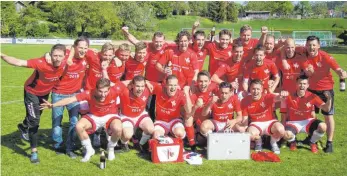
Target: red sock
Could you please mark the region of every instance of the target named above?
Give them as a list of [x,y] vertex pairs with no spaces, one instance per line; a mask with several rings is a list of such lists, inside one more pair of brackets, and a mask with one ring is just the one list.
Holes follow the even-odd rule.
[[191,146],[195,145],[195,131],[193,126],[189,126],[191,127],[185,127],[186,132],[190,147]]

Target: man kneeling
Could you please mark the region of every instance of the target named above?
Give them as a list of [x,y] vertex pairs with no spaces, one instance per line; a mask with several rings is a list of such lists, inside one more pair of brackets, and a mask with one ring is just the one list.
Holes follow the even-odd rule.
[[318,150],[316,143],[323,136],[326,131],[326,124],[312,116],[312,111],[314,110],[314,106],[318,107],[324,111],[329,112],[331,107],[331,96],[329,92],[325,90],[324,94],[327,98],[327,102],[325,103],[316,95],[306,90],[309,86],[308,77],[304,75],[297,78],[296,87],[297,91],[293,94],[287,97],[285,101],[282,102],[281,113],[286,113],[285,117],[282,121],[286,128],[286,131],[284,137],[290,144],[290,150],[296,150],[296,142],[295,135],[299,133],[306,133],[311,135],[310,143],[311,151],[317,154]]
[[[208,133],[216,132],[220,132],[226,130],[230,130],[236,132],[244,132],[246,127],[242,127],[240,123],[241,123],[242,119],[242,114],[238,97],[233,94],[233,90],[231,84],[227,82],[222,82],[219,86],[219,95],[217,96],[214,95],[207,104],[203,110],[201,115],[206,116],[211,112],[212,119],[207,119],[203,121],[201,125],[200,132],[203,136],[207,137]],[[236,118],[233,118],[235,112],[236,114]]]
[[87,101],[90,108],[89,113],[85,115],[80,119],[76,125],[76,131],[81,141],[82,146],[86,149],[85,155],[81,161],[86,163],[95,153],[88,135],[93,133],[100,128],[104,127],[107,129],[107,133],[111,136],[111,138],[108,143],[108,159],[111,160],[115,159],[114,148],[122,133],[122,126],[120,118],[117,114],[117,109],[116,100],[120,93],[120,89],[119,85],[111,87],[110,82],[107,78],[102,78],[97,81],[96,89],[88,90],[76,95],[76,96],[63,99],[53,104],[52,104],[47,101],[41,105],[42,109],[55,107],[62,106],[72,103],[76,102]]

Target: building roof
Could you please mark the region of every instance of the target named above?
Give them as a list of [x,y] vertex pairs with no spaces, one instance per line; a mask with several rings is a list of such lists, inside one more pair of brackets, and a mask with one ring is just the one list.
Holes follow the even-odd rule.
[[253,14],[260,13],[270,13],[270,11],[245,11],[245,13],[255,13]]

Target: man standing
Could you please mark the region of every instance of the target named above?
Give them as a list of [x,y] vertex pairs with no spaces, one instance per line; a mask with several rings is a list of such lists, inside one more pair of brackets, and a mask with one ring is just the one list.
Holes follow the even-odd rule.
[[267,94],[263,94],[263,81],[257,79],[253,79],[250,84],[250,91],[251,95],[246,96],[241,102],[241,107],[242,111],[243,121],[250,119],[250,123],[247,130],[251,135],[251,140],[256,142],[255,151],[262,151],[262,143],[261,136],[266,135],[271,136],[271,140],[270,142],[273,152],[280,155],[280,150],[277,143],[283,136],[285,131],[284,127],[281,123],[276,120],[273,114],[273,106],[275,102],[281,101],[281,98],[288,95],[289,92],[283,91],[279,94],[273,94],[269,93]]
[[114,148],[117,144],[117,142],[120,138],[122,133],[122,126],[120,118],[118,115],[118,110],[116,100],[120,93],[120,89],[119,85],[114,86],[112,87],[110,86],[111,82],[106,78],[102,78],[97,81],[95,89],[85,91],[76,95],[75,96],[63,99],[53,104],[52,104],[47,101],[41,104],[42,109],[62,106],[76,102],[84,101],[88,102],[90,108],[89,113],[85,115],[80,119],[76,125],[76,131],[81,141],[82,146],[86,149],[86,153],[81,162],[87,162],[95,153],[90,140],[88,134],[92,134],[99,129],[103,127],[107,130],[107,132],[111,137],[108,143],[107,147],[108,155],[108,159],[111,160],[115,159]]
[[192,31],[192,36],[193,34],[192,43],[188,46],[197,54],[198,66],[200,72],[203,68],[205,59],[206,59],[207,55],[209,55],[209,53],[206,47],[210,42],[209,41],[205,41],[206,37],[205,32],[201,30],[196,31],[196,30],[200,25],[199,21],[197,21],[193,24]]
[[310,145],[312,153],[317,153],[318,151],[316,142],[323,137],[326,130],[326,124],[312,116],[313,105],[327,112],[331,109],[331,95],[327,90],[323,93],[327,100],[326,104],[316,95],[306,90],[309,86],[308,82],[308,78],[305,74],[296,79],[296,87],[297,91],[286,98],[282,103],[281,111],[284,115],[282,119],[282,123],[286,128],[286,132],[284,137],[290,144],[290,150],[296,150],[296,142],[295,135],[299,133],[305,133],[310,134]]
[[134,58],[130,58],[125,64],[125,71],[124,76],[125,74],[125,80],[131,80],[136,76],[141,75],[139,76],[144,76],[146,63],[147,63],[147,47],[145,43],[143,42],[139,42],[135,44],[135,54]]
[[[60,79],[59,83],[54,86],[51,95],[52,103],[58,102],[60,100],[65,98],[74,96],[80,92],[85,75],[86,67],[87,64],[85,59],[85,55],[89,46],[89,39],[82,37],[75,40],[74,44],[70,52],[69,58],[68,60],[72,59],[72,64],[68,66],[63,75]],[[74,103],[64,106],[68,109],[70,125],[69,128],[66,143],[66,154],[72,158],[76,158],[76,154],[73,153],[74,148],[74,144],[76,136],[75,130],[75,126],[78,120],[79,109],[79,103]],[[62,145],[63,141],[61,123],[63,118],[64,108],[63,106],[61,107],[56,107],[52,108],[52,138],[55,143],[53,147],[56,151],[57,155],[58,154],[62,153]]]
[[[320,112],[324,115],[327,126],[327,135],[328,137],[325,150],[326,153],[333,153],[333,147],[332,143],[334,134],[335,126],[335,122],[333,116],[335,112],[334,103],[334,91],[333,89],[334,83],[330,69],[334,70],[341,79],[347,78],[346,72],[339,66],[334,58],[327,53],[320,50],[320,41],[318,37],[314,36],[309,36],[306,41],[307,60],[304,66],[306,74],[309,76],[309,91],[317,95],[326,103],[327,99],[324,95],[324,91],[330,92],[332,100],[332,106],[329,112],[323,110]],[[319,112],[319,108],[317,106],[315,110],[317,114]]]
[[182,89],[186,85],[191,85],[192,81],[196,81],[197,75],[199,71],[197,63],[197,57],[194,51],[190,50],[188,46],[190,41],[191,37],[188,31],[182,31],[177,34],[176,41],[178,48],[171,50],[166,50],[164,54],[161,59],[157,63],[156,68],[162,73],[168,75],[176,75],[179,81],[179,85]]
[[11,65],[30,68],[36,69],[33,73],[25,83],[24,88],[24,102],[26,109],[26,116],[22,124],[18,124],[18,128],[22,134],[22,138],[26,140],[30,141],[31,151],[31,155],[30,159],[32,163],[39,163],[38,153],[37,149],[38,131],[42,110],[40,110],[40,103],[43,103],[43,100],[48,98],[49,94],[54,86],[58,83],[65,69],[66,63],[66,49],[64,45],[58,44],[52,47],[50,52],[51,58],[51,64],[47,63],[44,57],[35,59],[23,60],[12,57],[1,53],[1,57],[3,60]]

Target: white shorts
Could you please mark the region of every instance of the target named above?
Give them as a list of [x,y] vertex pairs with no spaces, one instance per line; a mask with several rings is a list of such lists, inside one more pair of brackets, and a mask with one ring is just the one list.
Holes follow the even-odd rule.
[[92,129],[88,130],[87,132],[88,134],[92,134],[99,129],[103,127],[105,127],[105,129],[108,129],[112,121],[116,119],[120,120],[120,117],[116,114],[110,114],[103,116],[96,116],[92,114],[87,114],[83,116],[82,117],[82,118],[86,118],[92,125]]
[[211,120],[214,125],[214,132],[221,132],[225,130],[225,127],[227,123],[226,122],[222,122],[215,120],[211,119]]
[[294,128],[292,129],[296,130],[296,134],[301,133],[309,133],[309,129],[312,123],[316,120],[318,119],[313,118],[309,118],[309,119],[298,121],[287,121],[286,124],[286,129],[290,128]]
[[174,119],[169,122],[168,122],[157,120],[154,122],[154,130],[160,130],[165,132],[165,135],[169,134],[170,131],[173,135],[174,128],[175,129],[179,127],[184,128],[183,122],[182,119],[178,118],[177,118],[175,119]]
[[258,129],[260,133],[260,135],[272,135],[271,130],[272,127],[274,123],[279,122],[276,120],[269,120],[271,121],[259,122],[251,122],[249,126],[249,127],[252,126]]
[[142,122],[147,121],[145,120],[150,120],[152,123],[152,121],[147,112],[145,111],[143,111],[139,116],[135,117],[129,117],[122,114],[121,113],[120,117],[122,121],[122,127],[125,128],[129,127],[130,128],[135,128],[133,127],[137,128],[141,126]]

